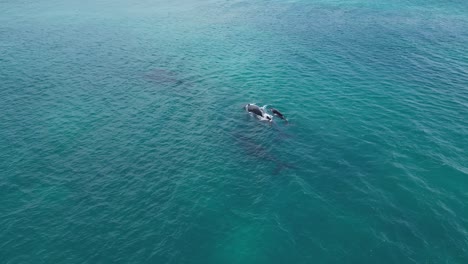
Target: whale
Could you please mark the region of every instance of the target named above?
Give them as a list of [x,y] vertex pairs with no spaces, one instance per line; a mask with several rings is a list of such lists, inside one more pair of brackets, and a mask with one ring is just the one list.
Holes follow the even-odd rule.
[[286,120],[286,119],[282,113],[278,110],[274,108],[270,108],[270,110],[273,114],[281,119]]
[[263,116],[263,112],[261,111],[260,107],[256,106],[258,105],[251,104],[247,104],[245,107],[246,111],[253,113],[259,116]]
[[265,112],[264,108],[262,107],[260,107],[254,104],[248,104],[244,106],[244,107],[246,111],[253,114],[258,118],[261,120],[272,122],[272,116]]

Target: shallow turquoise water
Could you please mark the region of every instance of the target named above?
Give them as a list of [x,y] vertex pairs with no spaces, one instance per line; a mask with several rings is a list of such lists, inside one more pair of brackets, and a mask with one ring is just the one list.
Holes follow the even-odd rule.
[[[0,1],[0,263],[468,263],[468,5],[467,1],[281,1],[109,1]],[[289,126],[279,120],[271,126],[256,121],[240,108],[250,102],[275,106],[289,118]]]

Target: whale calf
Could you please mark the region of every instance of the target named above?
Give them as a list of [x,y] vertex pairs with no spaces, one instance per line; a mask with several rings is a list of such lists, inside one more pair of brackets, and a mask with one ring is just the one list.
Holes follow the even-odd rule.
[[273,114],[281,119],[285,120],[286,122],[287,120],[283,114],[278,110],[274,108],[270,108],[270,110]]

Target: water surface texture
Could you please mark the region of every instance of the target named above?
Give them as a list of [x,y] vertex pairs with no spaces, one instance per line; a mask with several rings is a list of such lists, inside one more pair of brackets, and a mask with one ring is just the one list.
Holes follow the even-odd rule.
[[[468,2],[464,0],[442,1],[400,0],[234,1],[211,0],[141,1],[0,0],[0,263],[270,263],[468,263]],[[270,126],[249,116],[242,108],[245,103],[269,104],[286,114],[289,125],[278,119]]]

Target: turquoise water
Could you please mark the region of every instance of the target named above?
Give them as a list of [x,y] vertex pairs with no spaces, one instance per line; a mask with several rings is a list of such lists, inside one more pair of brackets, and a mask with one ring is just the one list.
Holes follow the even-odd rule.
[[[468,1],[397,1],[393,0],[247,1],[128,1],[29,1],[0,0],[0,263],[468,263]],[[278,119],[271,126],[257,121],[240,108],[247,103],[275,106],[289,118],[289,125]]]

